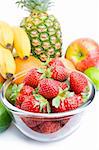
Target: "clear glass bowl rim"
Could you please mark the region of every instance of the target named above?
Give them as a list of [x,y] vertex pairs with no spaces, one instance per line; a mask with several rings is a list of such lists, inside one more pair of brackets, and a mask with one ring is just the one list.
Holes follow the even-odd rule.
[[[25,75],[26,74],[25,70],[24,72],[22,72],[18,74],[17,74],[13,77],[5,82],[3,85],[1,92],[1,99],[6,108],[11,111],[11,112],[16,114],[19,115],[35,117],[42,118],[56,118],[69,116],[74,115],[83,111],[90,105],[88,104],[91,104],[95,96],[95,92],[96,90],[93,83],[92,82],[87,76],[83,74],[88,80],[89,85],[90,89],[90,93],[88,99],[82,106],[77,108],[78,109],[67,111],[68,112],[54,113],[38,113],[28,112],[20,109],[14,106],[9,102],[8,101],[5,96],[5,92],[7,88],[12,82],[14,80]],[[78,72],[82,74],[81,72],[77,71]]]

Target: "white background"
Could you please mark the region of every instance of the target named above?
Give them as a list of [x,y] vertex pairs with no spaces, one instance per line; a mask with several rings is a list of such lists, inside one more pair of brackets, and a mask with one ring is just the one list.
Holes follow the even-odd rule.
[[[99,137],[99,91],[96,95],[94,102],[83,118],[80,128],[77,131],[67,138],[63,140],[57,142],[49,143],[42,143],[31,140],[26,137],[13,125],[5,132],[1,134],[0,135],[0,149],[21,150],[19,149],[30,150],[34,150],[32,149],[41,150],[56,150],[54,149],[61,150],[66,150],[64,149],[71,150],[99,150],[99,141],[98,143]],[[71,43],[74,40],[81,37],[89,37],[99,42],[99,1],[97,0],[55,0],[55,7],[52,8],[52,13],[56,15],[61,24],[63,33],[63,52],[65,53],[66,48],[70,42]],[[0,0],[0,20],[4,20],[12,25],[19,25],[20,22],[22,18],[28,14],[24,11],[18,8],[15,4],[15,0]]]

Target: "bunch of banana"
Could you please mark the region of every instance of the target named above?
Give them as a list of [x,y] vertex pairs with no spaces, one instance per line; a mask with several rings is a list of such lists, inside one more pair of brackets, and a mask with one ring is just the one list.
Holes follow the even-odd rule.
[[6,23],[2,21],[0,21],[0,44],[4,47],[12,50],[13,48],[13,38],[14,40],[13,32],[10,26]]
[[5,48],[3,48],[0,44],[0,72],[2,76],[6,79],[11,77],[15,74],[16,70],[16,65],[12,54],[10,50]]
[[31,48],[30,41],[27,34],[24,30],[25,29],[23,29],[19,27],[11,27],[6,23],[2,21],[0,21],[0,74],[6,79],[7,79],[14,75],[16,71],[16,66],[13,54],[13,50],[15,50],[17,54],[21,59],[25,59],[29,57],[30,56]]
[[14,38],[14,47],[16,50],[17,55],[21,58],[24,59],[28,58],[30,56],[31,48],[30,41],[27,34],[23,28],[17,27],[13,27],[12,30],[13,28]]

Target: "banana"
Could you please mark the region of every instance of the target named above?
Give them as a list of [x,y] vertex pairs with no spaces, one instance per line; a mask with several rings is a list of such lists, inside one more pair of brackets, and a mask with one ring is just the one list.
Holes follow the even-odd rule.
[[11,77],[15,74],[16,70],[16,66],[15,61],[11,52],[9,49],[7,49],[3,48],[0,44],[0,72],[2,76],[6,79],[10,78]]
[[16,52],[20,58],[25,59],[29,57],[30,56],[31,48],[30,41],[27,34],[24,29],[23,29],[19,27],[13,27],[14,37],[14,47],[16,50]]
[[0,21],[0,44],[4,47],[8,49],[12,50],[13,46],[13,43],[14,37],[12,28],[10,27],[11,26],[6,23],[2,21]]

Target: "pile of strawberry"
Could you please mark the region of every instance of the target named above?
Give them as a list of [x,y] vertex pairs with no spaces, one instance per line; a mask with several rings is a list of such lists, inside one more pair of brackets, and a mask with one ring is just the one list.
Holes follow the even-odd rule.
[[[82,105],[84,102],[86,96],[85,96],[88,90],[88,82],[86,78],[82,74],[75,71],[70,72],[70,70],[66,69],[63,63],[58,58],[54,58],[48,63],[46,68],[42,69],[37,69],[35,68],[29,71],[25,77],[24,82],[23,80],[23,85],[16,99],[15,106],[23,110],[36,113],[57,113],[64,112],[75,109]],[[36,131],[38,131],[42,133],[51,133],[56,131],[66,123],[68,119],[65,119],[60,121],[54,122],[55,121],[49,122],[51,121],[46,122],[34,121],[34,119],[32,118],[23,118],[23,121],[31,128]],[[64,122],[63,124],[61,123]]]

